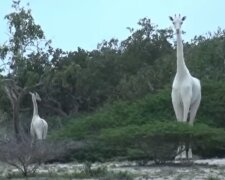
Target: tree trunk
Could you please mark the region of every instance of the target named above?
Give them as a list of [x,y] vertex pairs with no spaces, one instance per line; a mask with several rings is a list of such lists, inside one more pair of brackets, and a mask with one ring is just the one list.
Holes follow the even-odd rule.
[[16,137],[19,137],[20,132],[19,125],[20,124],[19,121],[19,106],[18,102],[14,102],[13,106],[12,104],[13,108],[13,121],[14,129]]
[[18,93],[14,87],[12,86],[10,86],[6,85],[5,87],[5,91],[10,101],[13,113],[12,112],[13,116],[13,124],[15,136],[18,139],[20,139],[20,129],[19,124],[20,126],[19,119],[20,102],[21,98],[22,100],[23,94],[24,93]]

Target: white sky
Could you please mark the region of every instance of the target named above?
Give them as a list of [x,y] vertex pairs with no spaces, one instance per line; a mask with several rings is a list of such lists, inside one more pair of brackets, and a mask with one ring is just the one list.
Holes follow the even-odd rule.
[[[142,18],[147,17],[151,19],[153,24],[155,24],[162,28],[170,27],[171,23],[168,18],[169,14],[173,16],[176,12],[188,17],[183,25],[183,29],[186,33],[183,38],[187,41],[197,35],[203,35],[209,31],[213,32],[217,30],[218,26],[225,30],[225,0],[20,0],[24,5],[29,2],[35,22],[41,26],[45,33],[47,39],[52,39],[54,48],[61,48],[66,51],[69,50],[73,51],[80,47],[86,50],[92,50],[96,48],[98,43],[105,39],[118,38],[119,40],[123,40],[127,38],[130,32],[125,27],[137,27],[137,22]],[[1,43],[7,40],[7,23],[4,19],[5,15],[12,11],[11,6],[11,0],[1,0],[0,7],[0,43]]]

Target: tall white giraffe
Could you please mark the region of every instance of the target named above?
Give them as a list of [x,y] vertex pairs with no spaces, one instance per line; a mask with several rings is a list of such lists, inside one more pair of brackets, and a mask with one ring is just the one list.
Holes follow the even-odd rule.
[[37,139],[39,140],[46,139],[47,136],[48,126],[47,122],[39,116],[38,111],[37,100],[40,101],[41,101],[41,99],[39,95],[35,92],[36,93],[29,92],[32,98],[33,106],[33,115],[31,123],[30,132],[33,139]]
[[[172,95],[171,93],[173,107],[176,115],[177,121],[187,123],[192,126],[194,122],[196,114],[200,104],[201,98],[201,85],[199,80],[191,75],[187,67],[186,66],[184,59],[183,50],[183,45],[181,35],[181,27],[186,17],[177,16],[175,15],[173,19],[171,16],[169,17],[173,24],[176,32],[177,42],[177,71],[173,82],[172,89]],[[192,158],[192,152],[191,148],[185,148],[185,146],[179,148],[187,150],[185,151],[187,152],[183,151],[178,158]]]

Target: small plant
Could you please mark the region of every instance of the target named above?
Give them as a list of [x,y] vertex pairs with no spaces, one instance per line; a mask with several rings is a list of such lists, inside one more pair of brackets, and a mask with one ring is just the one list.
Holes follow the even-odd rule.
[[210,176],[206,179],[209,180],[220,180],[220,178],[214,176]]
[[177,180],[182,180],[183,179],[185,175],[184,174],[180,174],[174,179]]
[[85,176],[90,177],[101,177],[106,175],[107,174],[107,170],[106,167],[91,168],[91,164],[90,162],[86,162],[84,165],[84,172]]
[[16,138],[6,139],[8,140],[2,140],[0,144],[0,160],[7,163],[12,166],[16,167],[24,176],[28,176],[28,174],[33,174],[41,163],[43,162],[46,157],[47,153],[47,150],[43,143],[33,144],[32,143],[31,139],[27,136],[22,136],[24,137],[19,140]]
[[88,162],[85,162],[84,166],[84,170],[85,174],[87,174],[91,175],[92,170],[91,169],[91,163],[87,161]]

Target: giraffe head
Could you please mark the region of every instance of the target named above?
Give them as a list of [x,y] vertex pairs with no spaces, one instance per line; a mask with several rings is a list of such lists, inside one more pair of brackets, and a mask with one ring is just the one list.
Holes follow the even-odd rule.
[[36,100],[41,101],[41,99],[38,93],[36,92],[33,93],[31,92],[28,93],[33,97],[31,98],[35,98]]
[[169,17],[173,24],[176,31],[176,33],[180,33],[182,24],[183,24],[183,22],[186,18],[186,16],[183,16],[183,17],[179,14],[177,17],[176,13],[174,17],[169,16]]

